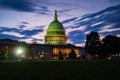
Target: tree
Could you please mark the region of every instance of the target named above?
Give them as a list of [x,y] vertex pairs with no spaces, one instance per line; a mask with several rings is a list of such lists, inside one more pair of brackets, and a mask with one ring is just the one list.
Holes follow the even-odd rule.
[[76,59],[76,54],[74,50],[72,49],[71,53],[70,51],[68,58],[69,56],[69,59],[74,60],[72,59]]
[[96,32],[92,32],[89,34],[87,34],[85,48],[85,52],[92,55],[97,55],[95,54],[99,55],[100,53],[101,43],[99,34]]
[[58,56],[58,60],[62,60],[63,58],[62,52],[60,51],[59,50]]
[[108,56],[110,56],[114,54],[118,54],[119,57],[120,49],[120,38],[112,35],[108,35],[102,40],[103,44],[102,44],[104,49],[103,50],[103,55],[107,57]]
[[2,52],[0,52],[0,60],[2,60]]
[[8,53],[8,51],[3,51],[2,55],[2,59],[5,60],[7,60],[9,58]]

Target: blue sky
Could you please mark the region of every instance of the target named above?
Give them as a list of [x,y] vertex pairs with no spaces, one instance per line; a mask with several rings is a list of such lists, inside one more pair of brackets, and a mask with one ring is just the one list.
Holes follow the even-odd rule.
[[[52,22],[55,8],[58,11],[59,21],[62,22],[68,36],[68,43],[70,43],[81,46],[85,46],[84,45],[86,34],[93,30],[95,30],[101,33],[101,38],[103,38],[106,34],[105,35],[105,30],[111,34],[117,33],[118,36],[120,36],[120,33],[116,31],[120,31],[119,28],[112,28],[111,27],[112,24],[105,25],[105,27],[100,27],[98,31],[97,27],[91,27],[102,23],[103,23],[102,21],[92,24],[90,22],[91,26],[88,25],[88,22],[84,25],[83,21],[85,21],[90,20],[90,16],[88,20],[88,15],[91,14],[91,15],[101,11],[109,7],[114,6],[120,4],[120,0],[78,0],[0,0],[0,38],[9,38],[21,41],[24,41],[28,43],[35,41],[42,44],[44,43],[44,37],[46,33],[46,29],[47,29],[50,22]],[[88,27],[85,26],[86,24]],[[92,20],[94,19],[92,18],[91,18]],[[86,17],[87,15],[87,19]],[[114,33],[113,31],[114,29]]]

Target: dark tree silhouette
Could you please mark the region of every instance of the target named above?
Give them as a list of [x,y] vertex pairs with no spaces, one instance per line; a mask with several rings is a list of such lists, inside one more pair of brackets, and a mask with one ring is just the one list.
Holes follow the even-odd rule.
[[73,60],[76,59],[76,54],[74,50],[72,48],[72,50],[69,54],[69,59]]
[[2,51],[1,55],[2,59],[3,60],[7,60],[9,57],[7,49],[6,51],[4,51],[6,50]]
[[110,35],[106,36],[102,41],[103,43],[102,47],[103,45],[103,55],[107,57],[108,56],[110,56],[114,54],[118,54],[119,57],[120,49],[120,38],[117,37],[112,35]]
[[60,51],[59,50],[58,56],[58,60],[62,60],[63,58],[62,52]]
[[96,32],[91,32],[89,35],[88,33],[86,39],[85,52],[92,55],[97,55],[95,54],[99,55],[100,53],[100,51],[101,43],[99,34]]

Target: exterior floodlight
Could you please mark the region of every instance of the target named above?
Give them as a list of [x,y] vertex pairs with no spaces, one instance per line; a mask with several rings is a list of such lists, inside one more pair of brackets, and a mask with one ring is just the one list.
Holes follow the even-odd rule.
[[25,48],[24,46],[19,46],[15,48],[14,51],[15,59],[18,61],[24,60],[25,58],[25,51],[26,53]]
[[21,55],[23,52],[24,51],[20,48],[18,48],[16,52],[18,54],[16,55]]

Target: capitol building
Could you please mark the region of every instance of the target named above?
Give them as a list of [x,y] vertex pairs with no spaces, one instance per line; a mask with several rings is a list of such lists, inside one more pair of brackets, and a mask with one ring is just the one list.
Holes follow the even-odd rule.
[[1,39],[0,42],[0,53],[3,53],[5,51],[9,52],[7,53],[11,55],[15,54],[14,50],[16,46],[17,47],[24,47],[24,54],[26,55],[24,55],[26,59],[33,59],[37,60],[44,59],[50,60],[48,59],[58,59],[59,52],[60,53],[61,53],[63,57],[64,61],[65,60],[67,59],[70,52],[74,50],[75,54],[78,56],[82,55],[81,54],[80,47],[78,47],[72,44],[68,44],[67,42],[68,38],[65,32],[64,26],[62,24],[58,19],[57,11],[55,10],[54,18],[52,22],[49,25],[46,31],[45,39],[44,44],[40,44],[36,43],[33,42],[32,44],[22,43],[21,42],[8,39]]
[[42,57],[38,56],[40,55],[42,56],[43,54],[45,59],[49,59],[53,58],[58,59],[59,52],[61,52],[63,56],[63,59],[67,59],[68,56],[71,51],[74,50],[77,56],[80,56],[81,52],[80,51],[80,47],[77,47],[71,44],[68,44],[67,41],[68,38],[66,34],[65,35],[65,30],[62,24],[58,19],[57,11],[55,10],[54,18],[53,20],[49,25],[47,31],[46,29],[45,42],[44,44],[32,44],[31,47],[31,51],[29,52],[32,52],[34,58],[38,59]]

